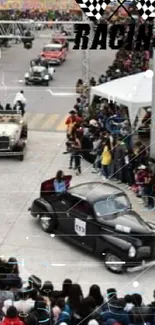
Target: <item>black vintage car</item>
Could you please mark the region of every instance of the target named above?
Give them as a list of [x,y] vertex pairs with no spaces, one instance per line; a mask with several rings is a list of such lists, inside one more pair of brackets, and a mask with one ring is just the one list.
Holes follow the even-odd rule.
[[55,69],[51,67],[51,69],[49,66],[48,70],[46,67],[39,65],[37,66],[33,66],[30,70],[29,72],[25,73],[25,84],[27,85],[38,84],[48,86],[50,81],[51,80],[53,79],[53,75],[55,71]]
[[[155,225],[151,223],[147,223],[133,210],[130,202],[126,194],[120,189],[107,183],[97,182],[90,182],[71,187],[63,194],[58,194],[54,193],[53,184],[53,179],[45,181],[41,186],[40,198],[35,199],[30,209],[32,217],[40,217],[40,223],[43,230],[50,233],[61,233],[61,237],[65,238],[95,254],[99,255],[104,261],[106,267],[111,271],[116,273],[120,273],[132,268],[151,265],[155,259]],[[71,178],[68,177],[69,183]]]

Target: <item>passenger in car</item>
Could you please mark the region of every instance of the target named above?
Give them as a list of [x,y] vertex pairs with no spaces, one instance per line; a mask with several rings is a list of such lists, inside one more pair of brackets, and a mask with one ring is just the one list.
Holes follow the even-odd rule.
[[62,170],[59,170],[56,175],[53,185],[54,185],[55,192],[57,193],[61,193],[66,191],[66,184],[64,178],[64,174]]

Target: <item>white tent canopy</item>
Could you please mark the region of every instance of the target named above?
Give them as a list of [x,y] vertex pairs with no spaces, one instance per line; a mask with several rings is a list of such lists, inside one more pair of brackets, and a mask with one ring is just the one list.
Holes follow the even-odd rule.
[[91,101],[94,95],[96,95],[118,103],[128,107],[131,124],[133,124],[138,113],[140,108],[150,106],[152,105],[152,78],[149,74],[150,70],[146,71],[148,72],[144,72],[133,75],[126,77],[120,78],[91,88]]

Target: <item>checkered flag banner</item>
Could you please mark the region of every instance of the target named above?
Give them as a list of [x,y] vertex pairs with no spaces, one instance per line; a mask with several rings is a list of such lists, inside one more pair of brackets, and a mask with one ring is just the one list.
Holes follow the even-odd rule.
[[110,4],[111,0],[76,0],[77,3],[90,20],[94,20],[93,21],[101,19],[101,18],[103,15],[105,8]]
[[155,0],[140,0],[142,1],[138,1],[136,4],[136,6],[138,10],[141,17],[145,20],[147,20],[155,10]]

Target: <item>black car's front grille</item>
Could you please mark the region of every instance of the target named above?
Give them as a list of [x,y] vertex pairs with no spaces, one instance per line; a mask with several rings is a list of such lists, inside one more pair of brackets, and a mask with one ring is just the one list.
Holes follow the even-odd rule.
[[9,148],[9,137],[5,136],[0,136],[0,150],[4,150],[3,149],[5,150]]
[[41,77],[40,73],[36,72],[34,72],[32,76],[34,77],[41,78]]

